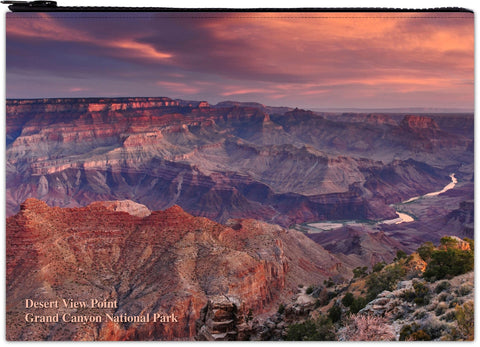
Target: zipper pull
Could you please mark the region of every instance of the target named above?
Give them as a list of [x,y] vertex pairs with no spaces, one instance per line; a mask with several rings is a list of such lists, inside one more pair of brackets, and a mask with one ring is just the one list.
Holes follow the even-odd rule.
[[43,8],[56,8],[57,6],[57,2],[55,1],[1,1],[2,4],[6,4],[10,5],[9,9],[13,11],[17,10],[33,10]]

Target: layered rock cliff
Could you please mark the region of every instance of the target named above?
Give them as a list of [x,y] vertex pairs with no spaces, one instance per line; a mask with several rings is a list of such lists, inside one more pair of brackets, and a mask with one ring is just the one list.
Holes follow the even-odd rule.
[[441,188],[454,167],[469,168],[473,158],[471,137],[445,132],[431,118],[408,116],[400,122],[384,121],[382,117],[358,115],[359,122],[326,119],[313,112],[300,110],[278,110],[254,103],[245,104],[230,102],[212,106],[207,103],[159,98],[97,98],[91,99],[7,100],[7,216],[17,212],[21,203],[29,197],[40,198],[52,205],[66,207],[84,206],[96,200],[132,200],[145,205],[151,210],[165,209],[176,204],[192,214],[224,222],[231,218],[256,218],[286,226],[297,223],[327,219],[371,218],[376,219],[388,218],[395,214],[388,204]]
[[[165,211],[155,211],[148,215],[138,216],[139,205],[124,202],[118,203],[126,211],[114,211],[114,202],[97,202],[82,208],[68,208],[50,207],[40,200],[28,199],[22,204],[20,213],[7,219],[7,255],[6,260],[7,286],[7,340],[159,340],[192,339],[196,332],[195,323],[210,297],[225,295],[236,299],[244,312],[252,312],[255,316],[276,308],[279,300],[290,296],[299,283],[314,279],[319,282],[331,276],[349,277],[348,269],[339,265],[339,260],[300,233],[253,220],[232,220],[227,227],[201,217],[193,217],[176,205]],[[102,316],[102,322],[43,322],[32,323],[25,317],[28,313],[38,315]],[[93,307],[89,304],[82,308],[62,307],[62,299],[89,302],[94,299],[115,303],[115,307]],[[150,322],[108,321],[106,314],[118,316],[150,316]],[[26,308],[26,299],[38,302],[52,302],[58,300],[60,307]],[[178,322],[165,323],[151,321],[155,315],[173,315]]]

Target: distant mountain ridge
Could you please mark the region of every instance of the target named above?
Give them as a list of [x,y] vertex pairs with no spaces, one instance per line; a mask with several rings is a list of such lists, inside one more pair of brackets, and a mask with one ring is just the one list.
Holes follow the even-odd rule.
[[365,113],[416,113],[429,114],[444,113],[448,114],[453,113],[473,113],[474,110],[466,108],[446,108],[424,107],[408,107],[386,108],[342,108],[340,107],[336,108],[328,107],[323,108],[312,108],[313,111],[320,112],[329,112],[342,113],[346,112]]
[[102,98],[7,100],[7,215],[13,214],[27,197],[39,198],[58,206],[83,206],[97,200],[133,200],[155,210],[178,204],[190,213],[223,222],[231,218],[256,218],[286,226],[296,223],[328,219],[382,219],[395,216],[388,204],[441,188],[453,168],[472,161],[473,138],[466,127],[455,129],[455,123],[438,125],[429,117],[408,114],[408,123],[377,118],[373,121],[352,122],[327,118],[314,112],[297,109],[278,114],[260,104],[227,102],[212,106],[204,102],[181,101],[163,97],[159,98]]

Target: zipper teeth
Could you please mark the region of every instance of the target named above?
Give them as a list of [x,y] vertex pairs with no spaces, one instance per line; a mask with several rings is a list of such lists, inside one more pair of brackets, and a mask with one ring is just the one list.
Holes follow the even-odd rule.
[[352,12],[438,12],[455,12],[474,13],[469,9],[457,7],[429,8],[416,9],[394,8],[377,8],[373,7],[363,8],[181,8],[159,7],[112,7],[78,6],[28,6],[28,4],[13,4],[8,7],[13,12],[288,12],[292,13],[299,12],[339,12],[343,13]]

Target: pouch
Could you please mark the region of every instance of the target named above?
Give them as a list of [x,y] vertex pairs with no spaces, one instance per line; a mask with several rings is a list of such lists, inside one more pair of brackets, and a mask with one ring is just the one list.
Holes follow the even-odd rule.
[[473,199],[474,13],[462,8],[424,9],[212,9],[59,7],[54,1],[12,2],[6,21],[6,338],[10,341],[136,340],[228,341],[339,340],[473,340]]

